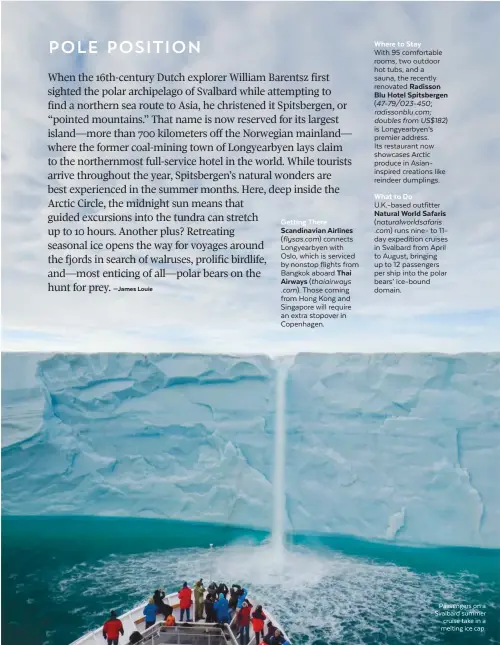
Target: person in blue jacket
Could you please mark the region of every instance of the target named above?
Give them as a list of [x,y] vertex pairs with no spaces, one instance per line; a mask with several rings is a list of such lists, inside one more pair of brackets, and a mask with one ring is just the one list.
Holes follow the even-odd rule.
[[230,623],[229,608],[229,604],[227,599],[224,594],[220,594],[218,600],[214,603],[214,607],[216,614],[218,623]]
[[145,618],[145,628],[147,629],[155,624],[156,620],[157,608],[153,598],[150,598],[148,605],[146,605],[143,611]]
[[246,588],[242,588],[239,592],[239,594],[237,602],[237,609],[241,609],[245,600],[247,596],[247,592]]

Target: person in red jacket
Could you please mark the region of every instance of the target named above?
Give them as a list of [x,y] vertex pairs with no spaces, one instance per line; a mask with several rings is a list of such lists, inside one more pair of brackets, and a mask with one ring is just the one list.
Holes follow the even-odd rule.
[[252,614],[252,625],[256,640],[256,645],[259,645],[260,639],[264,640],[264,622],[267,617],[263,611],[262,605],[258,605],[256,609]]
[[124,630],[122,622],[117,617],[115,611],[111,611],[109,619],[104,623],[103,628],[103,638],[107,640],[108,645],[118,645],[119,639],[119,634],[124,635]]
[[184,618],[184,614],[186,613],[186,618],[187,622],[191,622],[190,613],[190,609],[192,605],[192,590],[185,581],[183,586],[178,593],[178,595],[180,602],[180,621],[182,622]]
[[238,612],[239,637],[241,645],[248,645],[250,639],[249,636],[249,631],[251,612],[251,606],[249,602],[245,600],[242,605]]

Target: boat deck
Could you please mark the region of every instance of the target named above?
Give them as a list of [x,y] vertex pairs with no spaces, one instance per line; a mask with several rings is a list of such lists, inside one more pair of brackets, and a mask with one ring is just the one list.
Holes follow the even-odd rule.
[[[165,627],[163,616],[158,615],[156,624],[146,630],[143,612],[147,600],[128,612],[119,617],[123,624],[124,634],[119,640],[119,645],[128,645],[131,634],[138,631],[143,637],[139,645],[158,645],[162,643],[174,645],[240,645],[234,620],[230,625],[220,625],[203,621],[193,622],[180,622],[180,613],[179,602],[177,593],[166,595],[165,600],[173,609],[177,625],[172,627]],[[75,641],[70,645],[106,645],[102,633],[102,626],[100,628],[90,632]],[[287,637],[282,627],[264,607],[268,620]],[[250,622],[250,639],[248,645],[255,645],[255,635]],[[248,597],[249,601],[254,607],[258,604]],[[191,609],[191,618],[193,621],[194,605]]]

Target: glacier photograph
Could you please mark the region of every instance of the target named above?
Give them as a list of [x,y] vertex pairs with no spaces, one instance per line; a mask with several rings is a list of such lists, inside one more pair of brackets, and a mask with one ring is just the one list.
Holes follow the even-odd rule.
[[2,358],[2,645],[66,645],[103,624],[112,609],[120,615],[149,598],[155,589],[176,592],[185,580],[192,586],[197,579],[243,585],[284,627],[292,645],[500,645],[500,353],[451,354],[301,354],[274,358],[264,355],[3,353]]

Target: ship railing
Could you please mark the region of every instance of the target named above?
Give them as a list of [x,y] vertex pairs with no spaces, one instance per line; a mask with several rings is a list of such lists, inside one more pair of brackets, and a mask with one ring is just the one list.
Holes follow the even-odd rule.
[[190,624],[173,626],[156,625],[149,628],[143,632],[142,636],[141,645],[234,645],[238,645],[236,640],[230,629],[222,627],[216,624],[209,624],[197,625],[191,622]]

